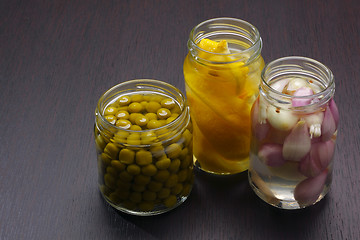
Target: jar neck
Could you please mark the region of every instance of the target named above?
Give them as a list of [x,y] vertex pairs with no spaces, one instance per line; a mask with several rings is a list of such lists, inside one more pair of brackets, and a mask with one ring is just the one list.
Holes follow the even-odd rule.
[[[115,86],[110,89],[101,96],[98,102],[95,112],[95,118],[96,126],[101,134],[108,138],[112,138],[112,135],[120,131],[131,133],[142,132],[152,132],[156,133],[159,142],[173,139],[176,135],[175,133],[181,132],[186,128],[190,121],[190,117],[189,108],[187,104],[186,99],[182,92],[171,85],[165,82],[149,79],[141,79],[137,80],[133,80],[122,83]],[[127,130],[116,126],[110,123],[105,119],[104,112],[107,106],[113,101],[120,96],[135,94],[135,93],[142,94],[158,94],[173,98],[178,105],[181,111],[177,118],[164,126],[157,128],[139,131],[131,130]]]
[[[297,56],[291,56],[278,59],[269,63],[264,68],[261,75],[260,90],[260,96],[267,100],[271,104],[277,107],[284,108],[288,108],[295,111],[304,112],[309,112],[318,110],[318,108],[323,106],[328,103],[330,99],[334,96],[335,90],[335,86],[334,77],[330,69],[321,63],[315,60],[309,58]],[[273,88],[275,82],[295,78],[300,78],[305,79],[318,89],[313,94],[305,96],[295,96],[286,94]],[[295,107],[291,105],[294,99],[308,101],[310,104],[303,106]]]
[[[231,18],[215,18],[203,22],[198,25],[191,31],[188,42],[188,47],[190,55],[197,61],[207,64],[224,64],[242,61],[247,65],[255,61],[260,56],[262,48],[262,40],[259,32],[254,26],[247,22],[239,19]],[[230,52],[229,54],[225,53],[213,53],[205,50],[199,47],[198,44],[201,40],[206,38],[215,41],[225,40],[227,41]],[[200,58],[201,53],[204,53],[216,56],[226,56],[234,60],[229,62],[222,62],[210,61],[207,59]]]

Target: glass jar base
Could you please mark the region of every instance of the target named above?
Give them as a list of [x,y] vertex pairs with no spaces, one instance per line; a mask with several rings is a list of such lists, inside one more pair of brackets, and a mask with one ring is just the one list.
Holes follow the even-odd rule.
[[287,196],[286,194],[282,195],[282,198],[279,198],[279,196],[275,196],[270,190],[262,191],[259,186],[258,186],[252,181],[251,177],[251,173],[249,171],[248,179],[249,177],[249,183],[251,187],[257,196],[265,202],[270,205],[280,209],[291,210],[301,209],[314,205],[320,201],[325,197],[329,190],[329,187],[326,186],[315,202],[309,205],[300,205],[293,197],[293,190],[292,192],[288,192]]
[[196,169],[204,172],[211,175],[226,175],[224,176],[231,175],[235,175],[239,174],[248,170],[248,167],[243,167],[242,170],[232,172],[228,172],[222,171],[224,172],[217,172],[210,170],[207,169],[202,167],[200,161],[195,157],[197,156],[193,155],[194,162],[194,166]]
[[132,210],[127,208],[123,206],[118,205],[113,203],[109,198],[105,196],[101,190],[100,189],[100,194],[101,194],[103,198],[110,206],[119,211],[130,215],[139,216],[150,216],[159,215],[170,211],[176,208],[186,201],[186,200],[188,197],[189,196],[185,196],[179,197],[177,199],[177,203],[173,206],[169,208],[162,206],[155,206],[155,208],[154,209],[150,211]]

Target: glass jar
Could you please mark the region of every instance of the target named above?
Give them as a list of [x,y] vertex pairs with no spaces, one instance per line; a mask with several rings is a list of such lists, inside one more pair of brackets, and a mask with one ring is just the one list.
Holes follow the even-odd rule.
[[189,103],[194,132],[194,163],[196,167],[213,174],[234,174],[247,170],[249,163],[250,135],[250,113],[251,107],[258,93],[261,71],[264,66],[264,62],[261,56],[262,42],[260,35],[257,29],[249,23],[242,20],[231,18],[217,18],[208,20],[199,24],[191,31],[188,43],[189,52],[184,62],[183,68],[186,88],[186,93]]
[[141,79],[128,81],[117,85],[111,88],[100,97],[95,113],[95,123],[94,134],[98,160],[98,182],[101,193],[107,202],[116,209],[129,214],[145,216],[163,213],[175,208],[186,200],[191,191],[193,182],[192,125],[190,119],[189,108],[183,94],[172,85],[156,80]]
[[260,93],[252,108],[252,136],[250,157],[249,178],[250,184],[257,195],[267,203],[282,209],[294,209],[303,208],[314,204],[319,201],[328,193],[332,179],[333,158],[339,119],[338,109],[333,98],[335,90],[334,78],[332,72],[320,62],[304,57],[292,56],[278,59],[266,65],[262,73],[262,80],[260,84]]

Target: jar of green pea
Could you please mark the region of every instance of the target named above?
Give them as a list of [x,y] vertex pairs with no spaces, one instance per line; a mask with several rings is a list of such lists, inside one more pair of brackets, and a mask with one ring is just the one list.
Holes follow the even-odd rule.
[[97,153],[98,173],[98,181],[101,194],[108,203],[117,210],[130,214],[144,216],[160,214],[168,211],[178,206],[186,200],[191,191],[194,179],[193,172],[192,127],[188,106],[184,95],[175,87],[167,83],[157,80],[142,79],[129,81],[116,85],[100,96],[95,113],[95,121],[94,134]]

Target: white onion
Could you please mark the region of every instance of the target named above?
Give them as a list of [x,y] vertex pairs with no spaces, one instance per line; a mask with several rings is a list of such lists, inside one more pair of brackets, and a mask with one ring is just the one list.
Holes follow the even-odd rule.
[[311,148],[311,141],[307,126],[305,122],[303,121],[299,121],[293,129],[285,140],[282,153],[283,153],[283,157],[287,160],[292,161],[299,161],[306,156],[309,152]]
[[307,124],[309,128],[309,132],[311,137],[315,137],[316,138],[321,136],[321,125],[323,121],[324,115],[324,113],[320,111],[321,112],[314,113],[309,115],[305,115],[303,118]]
[[268,121],[273,127],[279,130],[283,130],[284,131],[289,130],[294,127],[298,120],[298,117],[288,110],[279,109],[271,105],[269,105],[266,112]]

